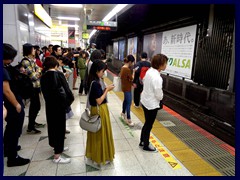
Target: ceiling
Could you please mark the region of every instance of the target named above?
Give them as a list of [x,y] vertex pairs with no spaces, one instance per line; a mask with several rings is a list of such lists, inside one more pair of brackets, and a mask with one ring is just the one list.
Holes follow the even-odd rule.
[[[43,4],[44,9],[48,12],[52,19],[53,26],[58,26],[59,24],[59,19],[57,19],[58,16],[71,17],[76,17],[80,18],[80,21],[77,21],[61,20],[62,25],[63,24],[75,25],[79,25],[79,31],[78,29],[79,34],[79,38],[81,39],[82,29],[84,21],[84,20],[86,17],[90,20],[99,20],[101,21],[117,4],[83,4],[83,7],[81,8],[64,7],[56,6],[49,4]],[[52,34],[53,36],[57,34],[57,32],[56,32]],[[90,31],[92,30],[88,30],[88,33],[92,32]],[[76,34],[78,34],[77,31]]]

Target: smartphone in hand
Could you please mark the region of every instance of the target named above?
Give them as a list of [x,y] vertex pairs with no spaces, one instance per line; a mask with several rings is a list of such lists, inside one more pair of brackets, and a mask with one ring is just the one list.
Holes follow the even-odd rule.
[[139,66],[138,66],[133,69],[136,71],[139,69]]

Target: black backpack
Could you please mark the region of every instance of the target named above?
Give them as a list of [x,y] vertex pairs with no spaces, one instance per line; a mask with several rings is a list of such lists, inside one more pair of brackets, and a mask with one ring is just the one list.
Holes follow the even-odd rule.
[[21,73],[20,69],[22,68],[22,64],[20,62],[19,64],[15,66],[11,66],[11,65],[6,68],[10,74],[11,78],[11,79],[13,82],[17,92],[22,98],[23,99],[30,99],[33,94],[34,90],[32,81],[28,75]]

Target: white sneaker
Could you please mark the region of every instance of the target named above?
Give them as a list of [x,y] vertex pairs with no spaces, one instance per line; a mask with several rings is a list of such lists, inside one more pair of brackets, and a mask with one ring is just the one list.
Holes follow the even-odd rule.
[[69,147],[64,147],[63,151],[68,151],[69,149]]
[[64,158],[61,156],[60,155],[58,159],[53,159],[53,163],[57,163],[58,165],[58,163],[61,164],[66,164],[71,162],[71,159],[69,158]]

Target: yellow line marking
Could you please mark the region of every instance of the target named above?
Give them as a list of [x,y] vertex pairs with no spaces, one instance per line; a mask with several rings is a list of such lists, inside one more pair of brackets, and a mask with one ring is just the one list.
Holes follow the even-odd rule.
[[158,151],[162,156],[174,170],[182,168],[180,165],[168,152],[158,140],[151,134],[149,140],[150,138],[150,141],[154,147],[155,147],[159,150]]

